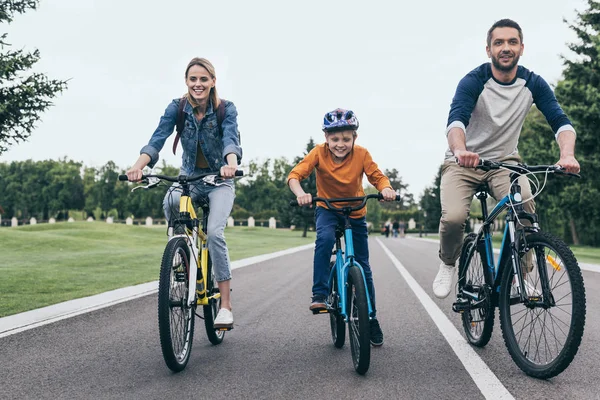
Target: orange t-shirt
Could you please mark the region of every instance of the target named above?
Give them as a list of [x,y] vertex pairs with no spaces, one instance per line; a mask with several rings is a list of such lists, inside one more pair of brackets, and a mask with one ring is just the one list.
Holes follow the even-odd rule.
[[[295,166],[289,174],[287,180],[294,179],[301,181],[309,176],[316,169],[316,176],[317,196],[325,198],[336,198],[357,197],[365,195],[362,184],[363,172],[367,177],[368,181],[380,191],[387,187],[392,188],[389,180],[379,169],[367,149],[355,144],[353,149],[341,163],[335,164],[327,143],[316,145],[302,161]],[[366,207],[351,214],[351,218],[359,218],[365,216],[367,211]],[[342,206],[349,203],[338,203]],[[319,204],[325,208],[326,204]]]

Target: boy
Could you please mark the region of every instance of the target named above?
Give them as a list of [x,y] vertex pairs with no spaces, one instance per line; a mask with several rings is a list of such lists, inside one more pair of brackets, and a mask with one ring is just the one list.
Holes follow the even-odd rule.
[[[324,115],[323,128],[326,142],[315,147],[288,175],[288,185],[295,195],[300,206],[313,204],[311,193],[305,193],[300,184],[301,180],[309,176],[316,168],[317,197],[334,198],[356,197],[365,195],[362,185],[363,174],[367,175],[368,180],[380,191],[386,201],[396,200],[396,192],[392,189],[389,179],[381,172],[368,151],[364,148],[355,144],[359,122],[351,110],[337,109]],[[315,244],[311,311],[326,308],[325,302],[328,292],[329,265],[335,240],[335,229],[339,221],[344,219],[338,212],[328,210],[324,204],[318,204],[315,211],[317,237]],[[371,270],[369,264],[368,237],[365,208],[351,213],[350,218],[353,231],[353,238],[356,260],[363,268],[373,310],[373,318],[370,323],[371,344],[375,346],[383,345],[383,334],[375,315],[375,294]]]

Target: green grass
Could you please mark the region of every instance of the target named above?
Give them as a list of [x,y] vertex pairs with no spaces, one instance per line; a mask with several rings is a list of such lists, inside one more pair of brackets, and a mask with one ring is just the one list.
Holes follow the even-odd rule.
[[[164,227],[129,226],[118,224],[76,222],[70,223],[44,224],[0,229],[0,240],[2,252],[0,259],[0,317],[132,285],[158,280],[161,257],[167,239]],[[301,238],[301,232],[279,229],[236,227],[225,230],[231,261],[315,242],[314,232],[309,232],[308,238]]]
[[[569,246],[573,252],[578,262],[596,264],[600,264],[600,248],[585,246]],[[502,234],[496,233],[492,238],[495,247],[500,247],[502,239]],[[427,238],[437,240],[439,240],[439,235],[435,234],[428,234],[427,236],[423,235],[423,238]]]

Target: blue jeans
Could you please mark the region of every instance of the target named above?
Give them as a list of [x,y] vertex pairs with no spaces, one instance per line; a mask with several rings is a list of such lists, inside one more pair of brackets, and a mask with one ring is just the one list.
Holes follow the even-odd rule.
[[[218,186],[210,185],[201,180],[190,183],[190,193],[194,204],[201,203],[205,203],[210,205],[210,209],[207,228],[208,233],[207,244],[215,276],[217,281],[225,281],[231,279],[231,269],[229,256],[224,234],[224,230],[229,216],[232,209],[235,196],[233,185],[233,180],[225,181],[228,183]],[[178,184],[174,184],[166,193],[163,203],[163,208],[168,221],[172,215],[178,215],[179,211],[179,200],[182,192]],[[197,168],[195,174],[205,173],[211,171],[204,171]]]
[[[329,267],[332,255],[332,251],[335,244],[335,228],[339,223],[344,224],[344,218],[341,214],[322,207],[316,207],[315,213],[317,234],[315,244],[312,295],[323,295],[327,296],[329,291],[328,283],[329,275]],[[373,283],[372,272],[369,263],[368,234],[366,217],[355,219],[350,217],[355,257],[357,261],[363,267],[374,317],[376,312],[375,301],[375,292]]]

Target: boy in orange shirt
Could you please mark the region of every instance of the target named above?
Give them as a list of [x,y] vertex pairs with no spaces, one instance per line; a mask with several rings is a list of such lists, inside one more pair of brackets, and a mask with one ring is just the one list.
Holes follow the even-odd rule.
[[[381,172],[368,151],[364,148],[355,144],[359,122],[351,110],[337,109],[325,115],[323,125],[326,142],[316,146],[293,169],[288,176],[288,184],[291,190],[297,197],[298,205],[312,205],[312,194],[304,192],[300,184],[301,180],[306,178],[316,169],[317,197],[332,198],[358,197],[365,195],[362,185],[363,174],[367,175],[368,180],[380,191],[386,201],[395,200],[396,196],[388,178]],[[329,265],[335,240],[335,228],[344,217],[338,212],[331,211],[323,204],[318,204],[315,210],[316,228],[317,235],[315,245],[311,310],[326,308],[325,302],[328,292]],[[375,295],[371,269],[369,263],[368,236],[365,208],[354,212],[350,216],[356,260],[363,267],[373,310],[373,316],[370,329],[372,345],[379,346],[383,344],[383,334],[376,316]]]

